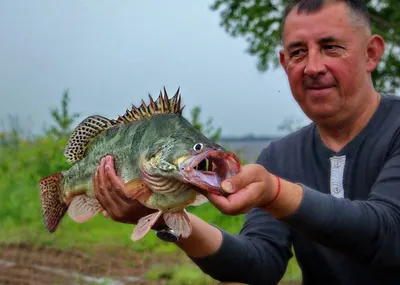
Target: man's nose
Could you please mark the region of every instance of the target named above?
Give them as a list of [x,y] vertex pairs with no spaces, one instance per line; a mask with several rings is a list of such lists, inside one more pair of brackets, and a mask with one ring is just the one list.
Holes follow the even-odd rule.
[[306,65],[303,73],[309,76],[314,77],[318,75],[323,74],[326,72],[326,67],[323,62],[323,58],[321,54],[321,53],[315,51],[311,52],[311,51],[308,53]]

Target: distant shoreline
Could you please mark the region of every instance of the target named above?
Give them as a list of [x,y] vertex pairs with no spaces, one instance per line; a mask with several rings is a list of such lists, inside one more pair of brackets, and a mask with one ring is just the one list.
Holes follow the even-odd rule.
[[273,141],[277,140],[281,138],[281,136],[247,136],[235,137],[228,136],[224,137],[221,137],[219,140],[223,142],[228,142],[245,141]]
[[230,137],[226,136],[220,138],[218,143],[222,145],[228,149],[234,151],[240,158],[245,160],[248,163],[254,163],[259,155],[271,142],[275,141],[281,137],[277,136],[252,136],[234,137]]

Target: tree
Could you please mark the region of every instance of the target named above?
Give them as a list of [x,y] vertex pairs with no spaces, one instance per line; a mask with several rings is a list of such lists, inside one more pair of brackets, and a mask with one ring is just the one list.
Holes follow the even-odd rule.
[[[250,0],[246,1],[234,0],[215,0],[210,8],[214,11],[220,10],[221,21],[220,23],[227,33],[234,37],[244,37],[249,44],[247,51],[251,56],[256,56],[258,60],[257,67],[262,72],[266,71],[270,68],[277,68],[279,63],[277,54],[281,46],[281,18],[285,7],[289,0]],[[383,36],[386,42],[387,48],[381,63],[372,75],[374,83],[377,89],[382,92],[393,92],[400,87],[400,35],[398,32],[400,29],[400,0],[382,0],[378,1],[366,0],[372,23],[373,33],[377,33]]]
[[70,135],[71,131],[72,124],[73,124],[75,119],[79,117],[78,113],[69,114],[69,103],[70,99],[68,89],[63,94],[61,102],[61,109],[57,108],[54,108],[50,110],[52,117],[56,123],[47,130],[47,134],[53,135],[57,137],[62,137]]

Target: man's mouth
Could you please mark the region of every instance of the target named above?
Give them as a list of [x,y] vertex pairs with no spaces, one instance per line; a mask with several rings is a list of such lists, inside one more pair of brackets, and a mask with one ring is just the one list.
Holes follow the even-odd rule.
[[220,185],[222,181],[238,173],[240,169],[240,162],[238,158],[235,154],[217,149],[208,149],[208,150],[193,156],[185,160],[180,166],[180,172],[186,182],[190,183],[200,188],[198,192],[203,192],[207,191],[216,194],[225,196],[227,193],[223,191]]
[[322,90],[334,87],[331,85],[309,85],[305,87],[308,89],[315,90]]

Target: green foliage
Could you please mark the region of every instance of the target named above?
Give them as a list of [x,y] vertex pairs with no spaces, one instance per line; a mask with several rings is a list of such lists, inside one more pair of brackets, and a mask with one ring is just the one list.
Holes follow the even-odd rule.
[[[281,20],[285,5],[291,1],[285,0],[253,0],[249,1],[229,0],[215,0],[210,8],[214,11],[220,10],[221,21],[221,25],[227,33],[234,37],[244,37],[249,44],[247,52],[258,59],[257,68],[261,71],[265,71],[272,67],[276,68],[279,63],[278,50],[281,49]],[[393,92],[400,87],[400,36],[398,32],[400,29],[400,2],[397,0],[389,0],[377,1],[367,0],[366,2],[369,10],[374,32],[383,36],[387,44],[387,49],[381,63],[372,75],[376,88],[382,92]]]
[[11,222],[16,224],[29,223],[35,223],[38,218],[41,219],[37,201],[38,201],[37,182],[42,177],[60,170],[61,169],[67,167],[62,155],[63,149],[62,145],[63,141],[59,141],[50,137],[48,138],[39,138],[33,142],[21,140],[18,147],[12,146],[5,146],[0,148],[0,199],[2,206],[0,209],[0,214],[3,223]]
[[[7,128],[11,131],[7,132],[3,132],[5,133],[0,132],[0,146],[18,147],[19,144],[23,133],[22,129],[19,123],[19,119],[17,116],[13,115],[9,115],[8,118],[9,128]],[[3,124],[3,120],[1,120],[2,125]]]

